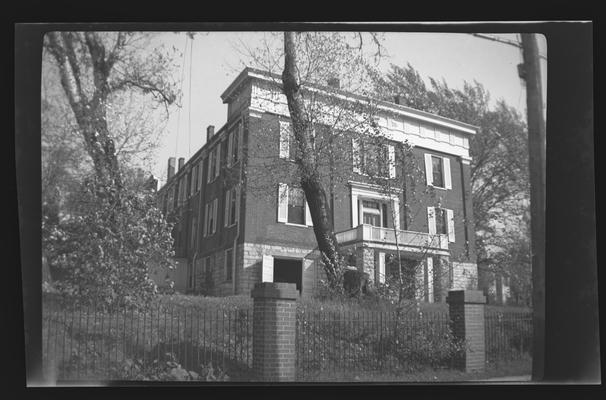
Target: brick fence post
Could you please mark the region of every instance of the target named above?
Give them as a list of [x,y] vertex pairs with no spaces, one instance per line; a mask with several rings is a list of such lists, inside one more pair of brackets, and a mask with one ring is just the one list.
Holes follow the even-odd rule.
[[486,358],[485,349],[485,328],[484,311],[486,299],[482,291],[470,290],[450,290],[446,300],[449,305],[449,312],[453,333],[456,338],[465,342],[465,348],[462,354],[456,359],[455,366],[466,372],[477,371],[484,371]]
[[253,300],[253,369],[257,380],[278,382],[295,380],[295,362],[296,310],[298,295],[295,284],[262,282],[264,283],[257,283],[251,293]]

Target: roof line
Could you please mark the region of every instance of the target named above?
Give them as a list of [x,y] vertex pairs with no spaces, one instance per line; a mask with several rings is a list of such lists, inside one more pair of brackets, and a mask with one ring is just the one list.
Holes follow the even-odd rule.
[[[304,83],[303,87],[311,88],[331,94],[331,92],[355,99],[375,102],[376,104],[388,109],[387,111],[395,112],[406,113],[413,117],[418,116],[432,119],[459,127],[466,131],[466,133],[475,134],[479,130],[479,126],[474,125],[436,114],[387,101],[371,97],[353,93],[343,90],[312,83]],[[272,81],[278,79],[278,86],[281,82],[281,76],[270,72],[249,67],[245,67],[243,70],[222,94],[221,97],[225,104],[237,88],[244,84],[247,80],[255,78],[267,81]]]

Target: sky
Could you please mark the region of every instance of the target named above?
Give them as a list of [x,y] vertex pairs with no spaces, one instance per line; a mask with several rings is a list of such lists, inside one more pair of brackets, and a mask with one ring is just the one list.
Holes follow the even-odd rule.
[[[227,105],[223,104],[220,95],[244,68],[244,57],[242,53],[242,44],[254,49],[264,37],[264,32],[205,32],[195,35],[192,42],[185,33],[159,33],[154,42],[177,48],[183,55],[178,78],[181,83],[182,96],[182,107],[172,112],[151,172],[162,181],[166,178],[167,161],[169,157],[183,157],[187,160],[204,144],[207,125],[214,125],[218,131],[226,122]],[[522,61],[522,50],[513,46],[463,33],[424,33],[390,32],[384,34],[383,45],[388,54],[381,60],[380,69],[386,71],[392,63],[403,67],[409,62],[424,78],[444,79],[451,88],[462,88],[464,81],[479,81],[490,94],[492,104],[501,99],[515,108],[525,117],[526,102],[524,82],[518,76],[517,67]],[[515,34],[486,34],[511,41],[519,41],[519,35]],[[542,56],[547,57],[547,45],[543,36],[539,36],[539,51]],[[544,99],[546,92],[546,60],[541,58]]]

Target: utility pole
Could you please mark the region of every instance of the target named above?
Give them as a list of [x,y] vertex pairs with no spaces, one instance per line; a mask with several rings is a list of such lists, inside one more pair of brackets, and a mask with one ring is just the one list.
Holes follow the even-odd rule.
[[535,34],[521,34],[524,62],[519,71],[520,76],[526,83],[528,133],[529,137],[529,166],[531,189],[531,242],[533,291],[532,295],[533,309],[533,347],[532,380],[542,380],[544,376],[545,334],[545,235],[546,143],[545,122],[543,116],[541,78],[537,40]]

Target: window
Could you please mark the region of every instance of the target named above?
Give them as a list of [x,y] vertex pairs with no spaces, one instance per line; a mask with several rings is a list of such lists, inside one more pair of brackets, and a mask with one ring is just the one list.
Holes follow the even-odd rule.
[[234,130],[229,134],[227,152],[228,156],[226,157],[228,166],[234,165],[238,162],[239,158],[239,150],[241,130],[242,124],[238,123]]
[[204,259],[204,264],[203,271],[205,283],[208,285],[212,282],[212,274],[211,257],[209,256]]
[[194,249],[195,245],[196,230],[197,224],[197,217],[193,217],[191,226],[190,239],[190,248]]
[[192,181],[191,179],[192,186],[192,190],[191,188],[192,194],[197,192],[199,187],[198,182],[198,175],[199,165],[196,165],[193,169],[192,176]]
[[450,161],[449,157],[443,157],[429,154],[425,154],[425,164],[427,185],[430,185],[439,188],[448,189],[452,189]]
[[232,164],[236,164],[239,160],[240,144],[242,133],[242,123],[239,123],[237,129],[234,133],[234,135],[232,145]]
[[225,196],[224,226],[230,226],[234,225],[237,221],[238,202],[239,196],[238,197],[239,191],[236,186],[234,188],[227,190]]
[[363,224],[372,225],[378,227],[387,227],[388,216],[387,213],[387,204],[376,200],[369,200],[362,199],[360,206],[362,221]]
[[219,142],[214,149],[210,152],[208,160],[209,165],[208,169],[207,182],[211,182],[218,177],[220,170],[220,153],[221,145]]
[[288,222],[291,223],[304,225],[304,215],[305,211],[304,208],[305,202],[304,197],[304,193],[302,189],[293,187],[289,187],[288,192]]
[[313,225],[310,212],[305,197],[303,190],[301,188],[284,184],[279,184],[278,195],[278,222],[290,223],[292,224],[312,226]]
[[196,185],[197,190],[201,190],[202,187],[203,171],[204,164],[206,160],[205,158],[198,163],[198,177]]
[[293,133],[291,124],[287,121],[279,121],[279,157],[285,159],[294,160],[295,158],[296,147],[293,138]]
[[217,215],[218,197],[212,201],[206,204],[205,209],[206,222],[205,227],[204,236],[208,236],[212,235],[216,232],[217,224]]
[[187,194],[186,198],[188,198],[193,194],[192,185],[192,172],[188,172],[190,173],[187,173],[187,187],[186,185]]
[[208,161],[207,178],[207,182],[211,182],[214,178],[216,171],[215,154],[215,150],[213,149],[209,154]]
[[441,234],[448,235],[449,242],[455,242],[454,217],[453,210],[443,208],[433,207],[428,207],[428,232],[433,235],[437,234]]
[[448,234],[447,219],[446,221],[447,214],[445,209],[441,208],[435,208],[436,233],[441,234]]
[[432,156],[432,167],[433,177],[432,175],[433,181],[433,185],[439,187],[444,187],[443,173],[442,158],[436,156]]
[[226,281],[230,281],[232,280],[233,270],[233,249],[227,249],[225,252],[225,279]]
[[395,178],[395,146],[383,143],[373,143],[370,139],[352,138],[352,144],[353,168],[354,172],[368,175]]

